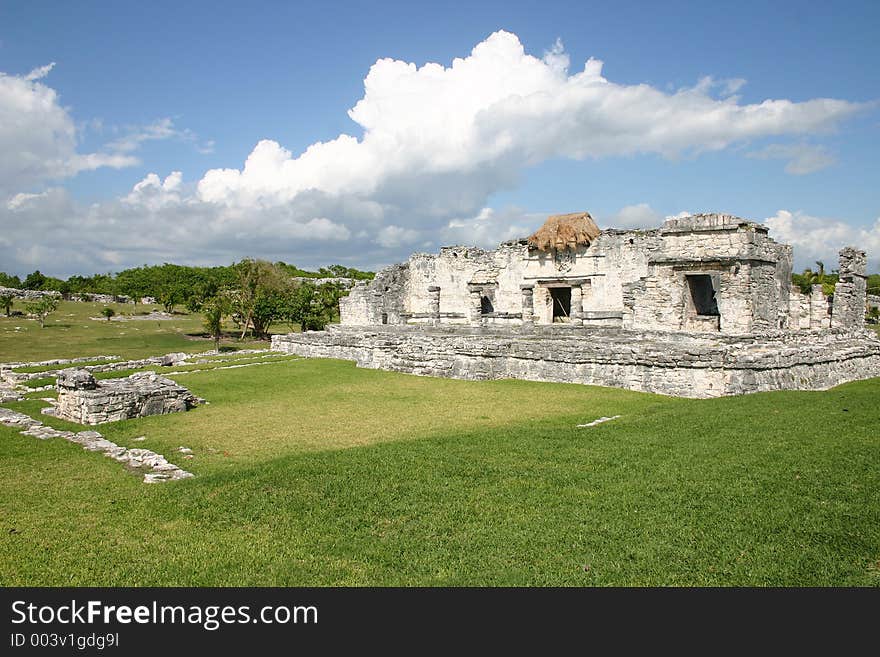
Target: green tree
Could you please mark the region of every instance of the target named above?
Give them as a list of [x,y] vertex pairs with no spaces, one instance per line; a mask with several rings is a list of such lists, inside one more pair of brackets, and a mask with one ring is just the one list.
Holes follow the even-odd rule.
[[43,286],[46,281],[46,277],[38,270],[35,271],[27,275],[22,285],[24,289],[33,290],[39,290],[43,289]]
[[201,309],[204,319],[203,324],[207,331],[214,341],[215,351],[219,352],[222,335],[222,329],[223,317],[230,313],[231,309],[228,297],[223,294],[219,294],[203,302]]
[[36,300],[29,302],[25,304],[25,310],[30,314],[36,315],[42,329],[45,325],[45,319],[58,308],[58,299],[53,296],[45,295]]
[[339,299],[347,293],[339,284],[327,283],[317,286],[310,282],[304,282],[297,287],[292,296],[286,317],[291,323],[298,324],[302,331],[311,330],[322,330],[338,316],[338,307]]
[[5,310],[5,314],[8,318],[11,313],[11,309],[14,302],[14,296],[11,294],[2,294],[0,297],[0,306]]
[[233,313],[242,327],[241,339],[245,337],[250,326],[255,337],[264,337],[273,322],[286,316],[290,298],[294,286],[288,274],[281,267],[266,261],[247,258],[233,266],[237,276],[235,292],[232,298]]
[[101,312],[103,316],[105,316],[108,322],[110,321],[112,317],[116,314],[114,309],[110,307],[104,307]]
[[10,276],[4,272],[0,272],[0,287],[5,287],[17,289],[22,289],[22,283],[17,275]]

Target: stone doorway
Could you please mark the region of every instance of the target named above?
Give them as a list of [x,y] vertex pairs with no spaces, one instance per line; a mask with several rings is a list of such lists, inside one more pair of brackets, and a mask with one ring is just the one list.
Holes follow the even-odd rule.
[[711,275],[705,274],[687,274],[686,278],[689,297],[683,324],[683,328],[688,331],[707,332],[720,332],[721,320],[716,297],[716,284]]
[[571,287],[553,287],[549,289],[552,305],[552,322],[566,322],[570,321],[571,305]]
[[706,316],[718,316],[719,312],[716,299],[716,295],[711,275],[705,274],[694,274],[686,276],[691,299],[692,307],[695,315]]

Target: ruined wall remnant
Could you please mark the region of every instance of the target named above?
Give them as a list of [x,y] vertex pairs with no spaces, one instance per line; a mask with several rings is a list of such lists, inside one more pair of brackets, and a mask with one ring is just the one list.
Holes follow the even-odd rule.
[[57,378],[58,393],[57,416],[63,419],[87,425],[92,425],[132,418],[186,411],[204,401],[194,396],[190,391],[171,380],[149,371],[134,374],[126,378],[97,380],[87,370],[69,369],[60,371]]
[[359,325],[386,324],[404,323],[405,301],[405,287],[408,276],[408,264],[397,264],[382,270],[370,281],[360,281],[352,288],[349,295],[340,299],[340,308],[341,322]]
[[839,280],[834,289],[831,322],[831,326],[835,328],[855,328],[863,326],[866,306],[867,282],[866,264],[867,260],[865,252],[851,247],[846,247],[839,252]]

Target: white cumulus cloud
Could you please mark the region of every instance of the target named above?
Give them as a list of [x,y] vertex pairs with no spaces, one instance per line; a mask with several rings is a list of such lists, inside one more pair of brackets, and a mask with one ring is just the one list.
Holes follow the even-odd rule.
[[829,270],[836,268],[838,251],[845,246],[854,246],[867,252],[869,272],[880,272],[880,217],[869,227],[858,227],[833,218],[816,217],[800,211],[779,210],[773,217],[766,218],[763,223],[770,228],[770,235],[777,241],[790,244],[794,247],[795,264],[796,269],[814,265],[815,261],[823,261]]
[[[25,228],[16,242],[54,249],[53,262],[68,270],[83,258],[95,258],[85,270],[167,260],[186,262],[228,262],[247,255],[311,264],[327,264],[330,260],[372,266],[403,259],[414,246],[427,249],[449,241],[491,244],[530,233],[544,217],[516,209],[490,209],[491,195],[517,186],[527,167],[549,159],[580,159],[645,154],[674,158],[748,144],[751,140],[827,133],[866,105],[842,100],[818,98],[801,102],[779,99],[746,105],[735,94],[744,81],[704,78],[691,87],[670,92],[645,84],[617,84],[603,75],[603,62],[590,58],[577,71],[559,40],[539,57],[527,54],[517,36],[500,30],[448,65],[379,59],[365,77],[363,96],[348,113],[358,130],[313,144],[297,154],[270,138],[257,143],[240,168],[212,169],[187,182],[179,172],[149,174],[121,198],[81,208],[62,195],[15,200],[15,193],[39,191],[24,186],[100,166],[126,166],[144,141],[175,138],[196,142],[195,136],[165,119],[123,134],[99,153],[77,154],[74,125],[52,89],[39,82],[51,66],[22,77],[0,75],[0,193],[0,213],[35,213],[33,220],[45,228]],[[624,208],[604,223],[617,226],[658,225],[660,217],[645,203]]]
[[[618,85],[602,76],[603,62],[591,58],[580,72],[569,75],[569,58],[558,41],[541,59],[527,54],[516,35],[500,30],[475,47],[468,57],[455,59],[449,67],[431,62],[422,66],[393,59],[381,59],[372,66],[364,82],[364,95],[348,114],[364,130],[361,138],[343,134],[331,141],[316,143],[297,156],[270,139],[259,142],[241,169],[209,170],[198,184],[200,199],[224,204],[283,203],[306,190],[380,198],[398,192],[401,187],[419,185],[426,207],[438,202],[477,212],[486,195],[514,181],[525,166],[558,156],[579,159],[650,152],[669,157],[722,149],[736,143],[765,136],[806,134],[830,129],[863,106],[843,100],[817,99],[801,102],[771,99],[758,104],[739,104],[736,98],[714,98],[710,91],[719,85],[708,77],[692,87],[669,94],[648,85]],[[449,195],[448,184],[476,177],[457,195]],[[738,89],[742,80],[724,82],[725,91]],[[431,183],[441,179],[440,194],[432,194]]]
[[105,167],[118,168],[133,165],[138,161],[130,156],[118,153],[78,153],[76,127],[67,109],[60,105],[57,93],[40,81],[53,69],[54,63],[36,69],[23,76],[9,75],[0,71],[0,192],[16,193],[36,184],[72,176],[81,171]]

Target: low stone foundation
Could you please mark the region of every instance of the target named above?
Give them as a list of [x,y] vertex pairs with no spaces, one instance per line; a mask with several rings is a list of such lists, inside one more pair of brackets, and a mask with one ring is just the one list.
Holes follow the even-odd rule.
[[822,390],[850,381],[880,376],[880,339],[871,331],[784,332],[734,337],[597,328],[537,326],[530,333],[508,330],[399,326],[366,327],[330,326],[330,330],[272,336],[272,349],[303,356],[354,360],[360,367],[391,370],[413,374],[475,380],[512,378],[539,381],[576,383],[614,387],[691,398],[705,398],[775,390]]
[[87,370],[69,369],[60,371],[57,378],[58,394],[57,417],[82,424],[92,425],[132,418],[186,411],[204,401],[196,397],[184,387],[151,371],[138,373],[125,378],[98,381]]

